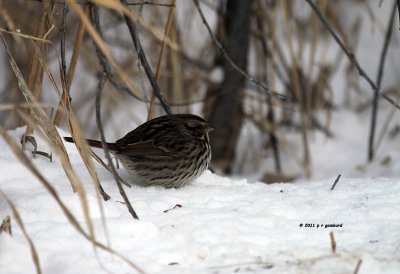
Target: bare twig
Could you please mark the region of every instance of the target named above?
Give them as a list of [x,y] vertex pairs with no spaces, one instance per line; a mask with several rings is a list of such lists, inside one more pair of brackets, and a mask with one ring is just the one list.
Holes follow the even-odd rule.
[[[117,73],[129,88],[129,92],[134,94],[139,92],[139,88],[133,83],[128,75],[118,64],[114,59],[108,46],[104,42],[89,20],[87,14],[85,14],[81,7],[76,4],[75,0],[66,0],[70,6],[73,11],[77,14],[85,26],[86,29],[95,43],[99,48],[104,56],[108,61],[112,67],[116,70]],[[117,2],[113,1],[103,1],[101,3],[110,4],[114,7]],[[118,3],[119,11],[122,6]],[[124,12],[129,12],[126,7]],[[95,1],[100,1],[98,0],[92,0]]]
[[390,40],[392,36],[393,25],[396,12],[396,3],[395,0],[392,11],[387,28],[386,33],[385,39],[381,53],[379,67],[376,82],[377,88],[374,92],[373,104],[370,129],[368,149],[368,161],[372,161],[374,157],[375,152],[374,147],[374,141],[376,129],[376,124],[378,105],[378,101],[379,91],[381,87],[382,78],[383,78],[384,65],[386,60],[386,56]]
[[[40,93],[43,79],[44,72],[40,65],[40,61],[38,56],[32,55],[29,69],[29,73],[27,81],[28,86],[30,90],[35,98],[39,98]],[[45,39],[48,35],[51,28],[52,19],[55,9],[53,1],[42,5],[42,12],[40,22],[36,33],[38,37]],[[38,45],[43,54],[47,53],[48,47],[47,43],[41,43]],[[30,135],[33,131],[32,127],[28,125],[25,132],[26,135]]]
[[[103,161],[98,155],[93,152],[93,150],[90,150],[92,157],[101,165],[111,173],[113,174],[113,172],[110,166],[106,165]],[[130,188],[133,186],[128,182],[122,178],[117,174],[119,180],[126,186]],[[119,168],[119,166],[117,163],[117,168]]]
[[197,0],[193,0],[194,3],[198,11],[203,23],[206,27],[209,34],[212,40],[223,57],[229,64],[229,65],[243,76],[248,80],[261,87],[265,92],[266,96],[268,96],[272,95],[282,100],[287,100],[286,96],[283,95],[271,90],[270,88],[253,77],[251,76],[245,71],[236,65],[230,57],[222,45],[215,36],[212,31],[211,28],[206,20],[201,8],[200,9],[199,1]]
[[115,181],[118,187],[120,193],[123,198],[128,210],[134,219],[139,219],[128,198],[117,175],[117,172],[113,164],[112,159],[105,140],[104,131],[101,119],[101,98],[106,78],[107,77],[103,74],[100,79],[97,90],[96,97],[96,120],[97,126],[99,131],[104,152],[107,159],[108,163],[111,168]]
[[[115,83],[113,78],[112,70],[111,72],[111,67],[108,61],[105,57],[102,52],[97,45],[96,43],[95,45],[97,56],[101,65],[103,69],[103,73],[102,77],[106,77],[111,83]],[[93,5],[90,7],[91,15],[91,19],[93,24],[102,39],[102,32],[99,19],[99,8],[97,5]],[[108,169],[115,177],[116,176],[114,167],[110,164]],[[118,180],[123,183],[126,184],[121,179],[117,173]],[[99,159],[95,159],[101,164],[103,162]],[[129,94],[133,94],[130,91]],[[92,155],[94,154],[93,152]],[[98,161],[100,160],[101,162]]]
[[[265,60],[263,63],[265,70],[263,73],[265,82],[268,82],[267,64],[268,56],[270,52],[265,35],[265,31],[263,21],[262,23],[261,13],[265,12],[265,11],[259,1],[257,1],[257,8],[258,12],[256,12],[256,24],[260,34],[259,36],[260,44],[261,42],[263,56]],[[277,140],[274,135],[270,133],[270,140],[274,157],[275,167],[277,173],[281,173],[282,169],[281,166],[280,153]],[[267,118],[272,127],[272,130],[275,131],[276,129],[274,105],[273,98],[270,96],[266,96],[266,103],[268,106]]]
[[28,39],[35,41],[40,41],[40,42],[52,44],[53,43],[49,40],[47,40],[44,38],[38,37],[14,31],[10,31],[6,29],[2,28],[0,28],[0,31],[4,33],[11,34],[14,36],[15,36],[23,38]]
[[[163,59],[163,54],[165,46],[165,38],[167,37],[171,27],[173,19],[175,4],[176,0],[171,0],[172,5],[169,9],[168,19],[166,25],[164,32],[164,37],[162,41],[160,50],[159,59],[157,65],[155,77],[157,82],[159,81],[160,73],[161,63]],[[153,111],[156,93],[154,92],[153,91],[151,98],[148,114],[147,120],[151,119],[153,115]]]
[[[54,119],[54,123],[58,126],[61,121],[62,117],[61,107],[63,104],[62,100],[64,100],[66,106],[69,108],[70,104],[66,102],[68,99],[69,103],[71,100],[70,93],[70,89],[71,85],[75,72],[80,51],[82,44],[83,37],[85,32],[85,26],[82,20],[79,23],[78,29],[75,40],[74,47],[71,58],[67,74],[65,80],[65,85],[63,85],[63,92],[61,96],[59,107],[56,114]],[[87,14],[89,13],[89,5],[86,5],[84,9],[84,13]]]
[[331,248],[333,254],[336,253],[336,243],[333,232],[330,232],[329,235],[330,236]]
[[[104,74],[108,77],[112,77],[112,73],[110,64],[109,63],[102,52],[99,46],[95,43],[94,43],[96,50],[97,56],[99,60],[101,66],[102,66]],[[99,37],[103,40],[103,36],[100,24],[99,15],[99,7],[96,5],[91,5],[90,8],[91,13],[90,14],[92,23],[98,33]]]
[[355,268],[353,274],[358,274],[360,269],[360,267],[362,263],[362,259],[359,259]]
[[68,4],[64,3],[62,19],[61,27],[60,32],[60,45],[61,51],[60,49],[61,57],[61,78],[64,89],[66,86],[67,77],[66,68],[65,49],[66,24],[66,20],[68,11]]
[[[143,67],[155,94],[159,100],[164,110],[167,114],[172,114],[171,110],[155,78],[147,59],[139,39],[137,30],[137,26],[134,22],[131,17],[130,17],[124,13],[124,17],[129,30],[136,50],[141,63]],[[125,6],[127,6],[127,0],[119,0]]]
[[[397,6],[399,18],[399,23],[400,21],[400,0],[397,0]],[[399,29],[400,31],[400,27],[399,25]]]
[[[94,43],[96,50],[97,57],[103,69],[103,71],[107,77],[109,82],[118,90],[126,92],[134,98],[138,100],[144,102],[148,102],[137,95],[128,87],[119,85],[114,78],[114,74],[108,58],[105,56],[104,52],[98,44],[99,43]],[[100,38],[103,39],[102,31],[100,23],[98,9],[100,8],[96,5],[90,5],[90,16],[92,23]]]
[[[61,68],[60,66],[61,74],[61,81],[63,89],[63,94],[64,96],[61,96],[60,101],[64,99],[65,94],[67,90],[66,86],[67,76],[66,70],[67,70],[66,66],[65,49],[66,26],[66,19],[68,11],[68,6],[65,2],[63,9],[62,21],[60,31],[60,42],[61,64]],[[61,108],[60,108],[59,108],[56,113],[54,120],[54,124],[58,126],[60,125],[61,119],[61,113],[62,115]],[[62,106],[62,102],[60,102],[59,105],[61,107]]]
[[[80,50],[82,46],[82,42],[85,32],[85,27],[84,23],[81,21],[79,23],[78,29],[75,40],[74,47],[71,58],[69,66],[68,71],[66,82],[66,86],[68,93],[70,89],[75,72],[80,51]],[[84,12],[85,14],[89,14],[90,6],[91,5],[86,5],[84,8]],[[68,95],[70,98],[69,93]]]
[[339,174],[335,180],[334,184],[332,185],[331,190],[334,190],[335,187],[337,183],[338,183],[341,176],[341,174]]
[[[108,81],[112,84],[114,88],[120,91],[125,92],[129,95],[138,100],[145,103],[150,103],[150,100],[145,99],[137,96],[132,93],[129,88],[118,83],[117,82],[113,77],[108,77]],[[186,102],[168,102],[169,106],[178,107],[182,107],[195,104],[202,103],[208,100],[210,100],[219,95],[217,94],[213,94],[201,99],[197,99],[189,100]],[[158,102],[154,102],[155,105],[160,105],[162,104]]]
[[[141,1],[139,2],[128,2],[127,4],[128,6],[145,5],[155,6],[166,7],[171,7],[171,4],[155,3],[148,1]],[[54,0],[24,0],[26,1],[39,2],[46,3]],[[81,1],[76,1],[76,4],[82,5],[86,5],[88,2],[87,0],[83,0]],[[65,4],[66,1],[60,0],[54,1],[55,4],[60,4],[58,5]]]
[[374,91],[378,90],[379,94],[386,100],[400,110],[400,105],[398,104],[392,99],[385,94],[379,91],[378,87],[362,68],[358,62],[354,54],[349,50],[346,47],[342,41],[333,29],[327,20],[322,14],[320,10],[314,2],[315,1],[309,0],[304,0],[307,2],[317,15],[323,24],[327,29],[337,43],[346,55],[351,63],[355,66],[360,76],[364,78],[367,81]]
[[[32,107],[32,105],[26,102],[19,102],[21,103],[16,103],[0,104],[0,111],[13,110],[20,108],[26,108],[28,109]],[[57,105],[54,103],[48,103],[38,102],[37,105],[38,106],[45,109],[46,108],[55,108]]]

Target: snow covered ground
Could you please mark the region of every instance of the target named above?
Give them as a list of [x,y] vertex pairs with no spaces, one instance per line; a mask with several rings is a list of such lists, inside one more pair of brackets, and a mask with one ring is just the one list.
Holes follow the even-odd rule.
[[[359,273],[400,273],[400,185],[398,161],[392,161],[390,169],[397,170],[397,177],[354,179],[344,173],[334,190],[330,190],[336,176],[329,175],[321,180],[269,185],[259,182],[249,182],[245,179],[235,180],[217,176],[208,171],[195,182],[181,189],[145,188],[136,185],[126,191],[141,220],[133,220],[127,210],[110,175],[99,166],[98,170],[103,186],[112,198],[104,204],[108,232],[112,248],[125,255],[146,273],[352,273],[361,259]],[[2,138],[0,141],[0,188],[15,205],[37,250],[43,273],[137,273],[119,258],[100,250],[94,251],[93,246],[75,231],[54,201],[33,175],[22,166],[9,149]],[[0,233],[0,273],[35,273],[28,244],[2,196],[0,200],[0,219],[11,214],[12,236],[5,233]],[[57,190],[62,200],[85,227],[78,196],[73,194],[57,157],[51,164],[46,158],[38,156],[33,162]],[[316,138],[312,149],[318,149],[320,157],[331,162],[331,168],[340,164],[353,170],[357,162],[352,160],[353,150],[366,151],[363,143],[339,136],[336,140],[336,146]],[[97,200],[90,178],[73,144],[66,144],[74,167],[85,185],[97,239],[107,244],[99,212]],[[336,253],[332,252],[329,232],[333,232],[336,243]],[[18,141],[24,130],[18,129],[9,133]],[[39,148],[46,150],[39,138]],[[356,129],[347,114],[349,125]],[[338,227],[326,227],[326,225],[338,225]],[[121,169],[122,176],[127,174]]]

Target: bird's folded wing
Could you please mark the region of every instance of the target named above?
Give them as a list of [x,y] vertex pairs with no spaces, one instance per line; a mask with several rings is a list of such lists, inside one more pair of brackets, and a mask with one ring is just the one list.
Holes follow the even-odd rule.
[[[163,142],[158,142],[154,143],[151,139],[150,141],[132,143],[128,144],[124,144],[120,149],[119,154],[123,155],[139,157],[152,156],[167,157],[180,156],[182,153],[182,151],[178,151],[174,152],[171,147],[167,147],[165,143]],[[164,143],[165,145],[160,145]]]

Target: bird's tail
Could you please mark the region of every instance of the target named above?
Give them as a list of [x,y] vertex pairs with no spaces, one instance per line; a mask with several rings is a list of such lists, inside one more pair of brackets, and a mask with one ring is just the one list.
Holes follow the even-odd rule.
[[[98,148],[102,148],[102,142],[97,140],[87,139],[85,139],[87,143],[90,147]],[[107,147],[110,151],[117,151],[118,149],[116,144],[114,143],[106,143]],[[66,142],[75,143],[73,138],[71,137],[63,137],[63,138]]]

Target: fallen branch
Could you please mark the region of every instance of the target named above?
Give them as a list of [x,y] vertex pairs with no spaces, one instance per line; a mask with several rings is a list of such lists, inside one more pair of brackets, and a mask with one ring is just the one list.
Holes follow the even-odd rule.
[[339,174],[336,179],[334,183],[331,188],[331,190],[334,190],[335,187],[337,183],[338,183],[341,176],[341,174]]

